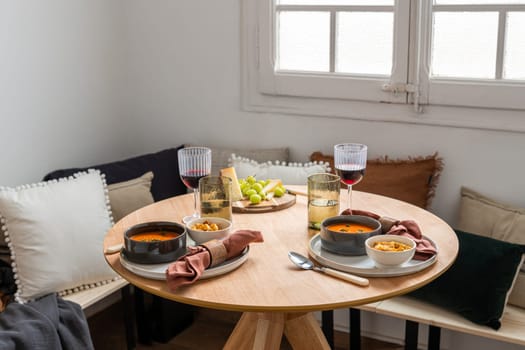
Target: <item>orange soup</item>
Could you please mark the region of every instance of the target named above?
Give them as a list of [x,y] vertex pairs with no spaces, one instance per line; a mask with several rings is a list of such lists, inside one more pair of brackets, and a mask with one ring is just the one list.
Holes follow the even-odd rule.
[[333,224],[328,226],[327,228],[332,231],[337,231],[335,232],[354,234],[363,233],[367,233],[373,231],[374,229],[368,226],[362,224],[356,223],[336,223],[338,224]]
[[154,232],[148,232],[136,234],[131,236],[130,238],[135,241],[148,242],[152,242],[169,240],[175,238],[179,236],[180,235],[174,232],[160,231],[156,231]]

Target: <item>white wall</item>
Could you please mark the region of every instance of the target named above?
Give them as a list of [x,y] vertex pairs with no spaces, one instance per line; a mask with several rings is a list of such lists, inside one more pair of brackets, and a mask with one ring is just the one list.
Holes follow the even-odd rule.
[[[525,146],[525,134],[518,133],[351,120],[347,119],[254,113],[241,111],[240,40],[240,0],[149,1],[143,0],[56,0],[38,1],[0,0],[0,165],[0,185],[14,185],[39,180],[47,171],[61,167],[88,165],[178,145],[186,142],[233,146],[289,146],[293,159],[304,162],[315,149],[330,153],[334,143],[345,141],[368,143],[371,156],[387,155],[394,157],[432,154],[437,150],[446,162],[432,210],[453,225],[458,205],[459,187],[464,185],[515,205],[525,207],[525,191],[522,180],[525,167],[520,155]],[[366,322],[364,332],[383,332],[376,327],[384,322],[393,330],[403,325],[398,322],[379,318]],[[347,327],[346,319],[342,311],[337,318],[340,327]],[[467,339],[460,336],[451,348]],[[499,346],[501,350],[514,347]]]
[[118,1],[94,0],[87,1],[77,0],[0,0],[0,184],[5,185],[15,185],[40,180],[48,171],[59,168],[91,164],[98,161],[111,160],[125,153],[124,135],[121,131],[119,88],[121,41],[120,9]]

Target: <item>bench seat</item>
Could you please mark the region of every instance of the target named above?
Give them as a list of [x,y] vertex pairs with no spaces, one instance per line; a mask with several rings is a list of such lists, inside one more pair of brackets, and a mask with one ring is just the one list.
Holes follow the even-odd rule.
[[63,299],[74,302],[80,305],[87,317],[89,317],[104,309],[115,302],[120,299],[119,293],[121,289],[129,284],[125,279],[118,279],[109,283],[99,286],[63,296]]
[[[473,323],[458,314],[428,303],[410,297],[402,296],[370,304],[355,307],[350,309],[350,330],[350,343],[355,345],[351,349],[360,349],[360,311],[366,311],[405,320],[405,349],[417,349],[418,323],[429,325],[428,344],[428,350],[440,349],[440,329],[446,329],[462,333],[486,338],[507,343],[525,346],[525,309],[508,304],[501,319],[501,327],[497,330]],[[323,327],[327,338],[333,336],[330,329]],[[331,318],[330,312],[324,312],[323,321]]]
[[[437,306],[408,297],[396,297],[375,304],[373,312],[380,314],[455,331],[505,342],[525,345],[525,310],[511,305],[507,305],[501,321],[501,327],[498,331],[489,327],[478,325],[467,320],[463,317],[457,314]],[[359,309],[370,311],[369,307]]]

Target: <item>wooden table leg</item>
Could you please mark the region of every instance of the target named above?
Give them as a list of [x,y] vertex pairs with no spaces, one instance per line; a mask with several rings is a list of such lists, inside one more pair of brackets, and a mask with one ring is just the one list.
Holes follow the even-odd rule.
[[271,350],[280,348],[284,327],[285,317],[285,313],[244,313],[241,317],[229,338],[223,349],[230,350],[246,349],[261,350]]
[[281,344],[283,333],[287,338],[292,347],[297,350],[330,350],[330,347],[320,327],[312,313],[291,313],[267,312],[265,313],[244,313],[241,317],[225,345],[223,349],[230,350],[246,349],[259,350],[278,350]]
[[331,349],[317,321],[312,313],[289,313],[287,315],[284,332],[287,339],[293,348],[299,350],[329,350]]

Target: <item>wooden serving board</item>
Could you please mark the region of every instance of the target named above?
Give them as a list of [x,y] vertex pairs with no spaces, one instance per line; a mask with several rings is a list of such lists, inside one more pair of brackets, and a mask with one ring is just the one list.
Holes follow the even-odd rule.
[[236,201],[232,203],[232,211],[236,213],[263,213],[276,211],[288,208],[294,205],[296,201],[296,196],[292,194],[286,193],[281,197],[275,197],[270,200],[265,200],[258,204],[250,204],[249,200]]

